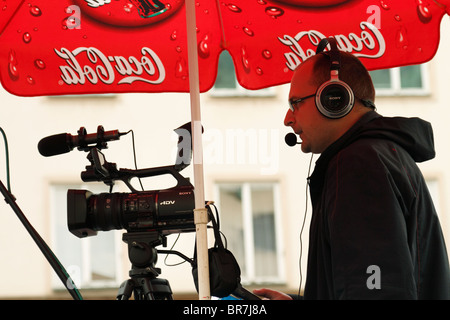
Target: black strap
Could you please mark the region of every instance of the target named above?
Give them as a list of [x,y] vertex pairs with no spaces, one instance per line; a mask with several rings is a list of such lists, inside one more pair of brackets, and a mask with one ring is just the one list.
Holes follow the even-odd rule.
[[330,49],[331,50],[327,51],[330,57],[331,61],[331,70],[339,70],[340,68],[340,56],[336,41],[334,38],[330,37],[331,38],[326,38],[322,39],[318,45],[316,50],[316,54],[322,53],[326,53],[324,51],[327,46],[330,45]]

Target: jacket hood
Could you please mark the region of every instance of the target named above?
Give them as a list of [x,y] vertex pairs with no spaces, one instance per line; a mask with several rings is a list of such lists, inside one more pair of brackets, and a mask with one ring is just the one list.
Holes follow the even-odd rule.
[[320,194],[321,186],[323,182],[328,164],[337,153],[357,140],[364,139],[385,139],[396,143],[409,153],[415,162],[422,162],[432,159],[435,155],[433,134],[431,124],[419,118],[384,117],[373,111],[371,111],[362,116],[347,132],[327,148],[320,156],[316,162],[314,171],[309,178],[311,190],[311,199],[315,199]]
[[367,138],[373,138],[390,140],[396,143],[406,150],[416,162],[421,162],[429,160],[435,157],[434,140],[432,128],[430,123],[419,118],[389,117],[384,117],[373,111],[366,114],[348,131],[327,149],[324,153],[330,152],[334,154],[333,150],[337,151],[357,140]]

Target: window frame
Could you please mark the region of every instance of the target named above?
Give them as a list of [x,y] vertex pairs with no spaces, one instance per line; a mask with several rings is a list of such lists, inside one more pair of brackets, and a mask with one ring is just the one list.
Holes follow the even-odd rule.
[[389,68],[389,75],[391,82],[391,88],[379,88],[375,87],[376,96],[383,96],[387,97],[392,96],[425,96],[430,94],[430,84],[428,64],[424,63],[419,65],[421,74],[422,84],[422,88],[401,88],[401,79],[400,70],[402,67]]
[[[98,236],[84,238],[80,239],[70,233],[67,227],[65,230],[68,236],[73,237],[80,242],[80,246],[74,249],[80,251],[76,254],[80,256],[79,265],[69,265],[60,258],[62,264],[71,277],[78,289],[118,288],[123,280],[123,262],[121,261],[122,251],[122,236],[123,230],[112,230],[107,232],[112,234],[114,251],[113,255],[114,267],[114,275],[112,280],[99,280],[92,279],[92,275],[95,270],[94,264],[92,262],[92,256],[96,255],[91,250],[93,241],[99,241]],[[62,212],[56,203],[57,193],[64,189],[86,189],[95,192],[101,189],[106,192],[104,187],[100,189],[100,184],[66,183],[55,182],[49,185],[49,193],[51,224],[51,241],[54,253],[58,258],[63,250],[70,250],[61,243],[57,237],[57,229],[62,225],[57,223],[61,221],[61,215],[67,215],[67,211]],[[53,273],[51,284],[52,290],[63,290],[64,286],[59,278]],[[63,220],[68,220],[65,216]],[[99,232],[100,235],[104,232]]]
[[[221,221],[225,218],[226,220],[226,215],[222,214],[221,210],[220,187],[224,185],[239,186],[242,191],[242,226],[244,245],[245,271],[241,265],[242,277],[242,283],[247,285],[252,284],[286,284],[285,265],[285,261],[281,225],[281,202],[280,183],[269,181],[253,181],[249,182],[235,181],[216,181],[214,184],[214,194]],[[277,274],[270,276],[256,276],[255,257],[254,232],[251,207],[251,186],[271,186],[274,199],[274,224],[275,251],[277,267]],[[233,248],[228,249],[233,253]]]

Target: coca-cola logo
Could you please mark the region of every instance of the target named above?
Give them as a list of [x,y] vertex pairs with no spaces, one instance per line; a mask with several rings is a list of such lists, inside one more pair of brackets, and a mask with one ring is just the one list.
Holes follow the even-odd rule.
[[[386,46],[384,38],[380,31],[373,25],[364,21],[360,23],[360,34],[353,33],[349,33],[348,36],[341,34],[332,36],[336,39],[339,49],[354,54],[355,56],[374,59],[379,58],[385,53]],[[281,43],[290,48],[291,52],[287,52],[284,54],[286,61],[286,66],[293,71],[304,61],[311,56],[315,54],[315,49],[302,49],[305,47],[317,46],[321,39],[328,37],[316,30],[302,31],[293,36],[287,35],[277,38]]]
[[61,50],[54,49],[57,56],[65,60],[66,64],[59,67],[61,74],[61,84],[74,85],[83,85],[87,83],[96,84],[100,82],[106,84],[130,84],[136,81],[141,81],[146,83],[155,85],[160,84],[164,81],[166,75],[164,66],[156,53],[149,48],[145,47],[141,49],[141,57],[137,58],[133,56],[126,58],[122,56],[108,56],[98,49],[93,47],[79,47],[72,51],[66,48],[61,48]]
[[72,0],[73,4],[77,6],[80,10],[81,16],[88,16],[98,22],[119,27],[138,27],[153,24],[163,20],[167,20],[177,12],[184,4],[184,0]]

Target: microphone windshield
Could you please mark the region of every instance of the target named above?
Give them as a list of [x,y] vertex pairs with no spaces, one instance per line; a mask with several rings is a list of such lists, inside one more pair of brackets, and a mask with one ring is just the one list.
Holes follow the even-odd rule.
[[288,133],[285,137],[285,141],[287,145],[291,146],[291,147],[296,145],[297,143],[297,136],[293,133]]
[[40,154],[45,157],[57,155],[65,153],[70,152],[72,149],[68,143],[67,133],[61,133],[63,134],[58,134],[46,137],[40,140],[38,144],[38,149]]

